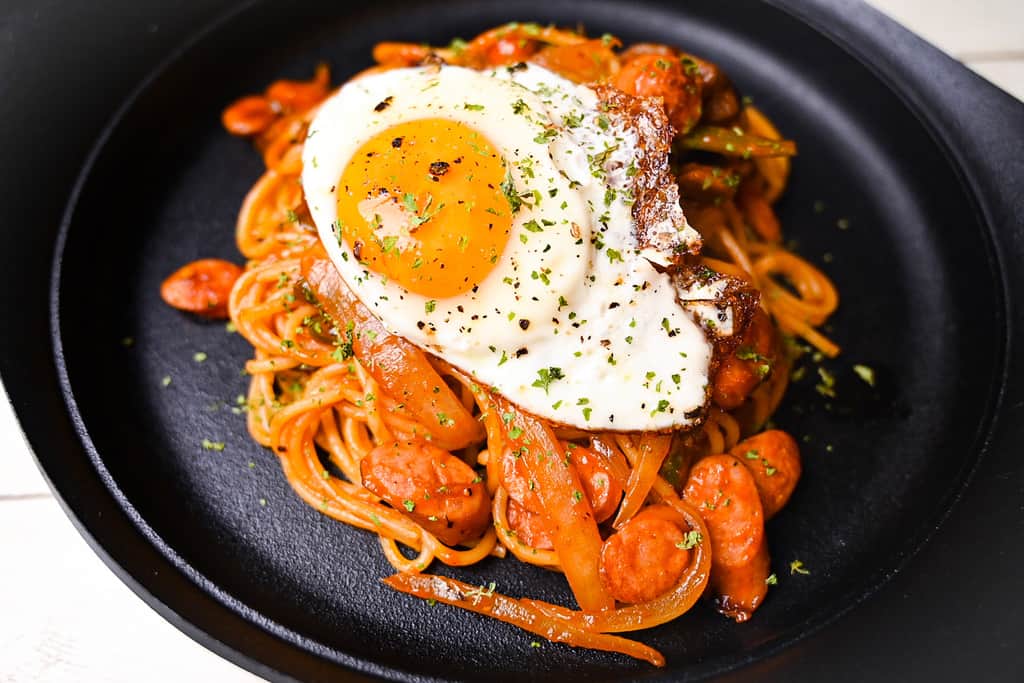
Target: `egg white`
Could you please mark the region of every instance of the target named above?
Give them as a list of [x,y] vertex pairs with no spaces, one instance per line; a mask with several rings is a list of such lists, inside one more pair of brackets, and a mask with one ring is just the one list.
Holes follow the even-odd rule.
[[[638,141],[634,132],[603,112],[593,91],[533,65],[482,72],[451,66],[398,69],[351,81],[323,104],[310,128],[304,151],[302,181],[310,211],[330,257],[347,284],[388,329],[461,368],[533,414],[588,430],[647,431],[691,426],[699,419],[706,402],[712,348],[704,331],[678,303],[676,287],[643,254],[634,236],[630,189]],[[508,162],[515,188],[525,202],[513,218],[511,236],[493,271],[470,292],[438,301],[411,292],[360,265],[337,227],[337,183],[352,154],[367,140],[395,124],[420,118],[447,118],[477,129]],[[676,228],[684,239],[700,238],[685,222]]]

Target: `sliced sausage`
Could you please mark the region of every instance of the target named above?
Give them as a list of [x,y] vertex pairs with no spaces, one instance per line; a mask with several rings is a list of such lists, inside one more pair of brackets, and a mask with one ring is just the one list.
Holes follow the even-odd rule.
[[486,64],[493,66],[498,66],[518,63],[526,60],[538,50],[539,44],[535,40],[523,38],[513,35],[497,38],[486,50]]
[[247,136],[256,135],[267,129],[279,117],[279,112],[274,109],[271,103],[265,96],[253,95],[241,98],[224,110],[222,116],[222,124],[229,133],[238,136]]
[[604,459],[588,448],[572,444],[567,444],[567,453],[575,466],[584,488],[584,492],[592,505],[596,521],[600,523],[610,518],[617,510],[623,494],[622,488],[618,481],[612,476]]
[[732,122],[740,112],[740,101],[735,89],[728,83],[717,88],[714,92],[705,95],[703,110],[704,121],[717,125],[723,125]]
[[453,546],[477,538],[484,533],[490,522],[490,498],[480,478],[473,469],[460,459],[437,447],[425,442],[400,442],[377,447],[363,459],[360,465],[363,486],[447,544]]
[[682,167],[677,176],[680,193],[683,198],[704,202],[712,202],[723,199],[731,199],[736,193],[736,189],[739,183],[739,175],[728,169],[693,162],[689,162]]
[[540,500],[535,490],[535,483],[530,480],[527,474],[525,465],[521,462],[521,455],[514,454],[507,448],[501,460],[501,484],[508,493],[512,501],[528,510],[537,512],[543,509]]
[[329,89],[329,70],[325,64],[320,64],[317,68],[313,79],[306,81],[287,80],[283,79],[276,81],[269,86],[265,92],[266,98],[277,105],[277,109],[293,112],[305,111],[316,105],[326,97]]
[[766,579],[769,573],[769,557],[764,531],[764,516],[757,488],[752,473],[737,459],[729,454],[706,456],[692,468],[684,492],[684,499],[697,509],[707,525],[711,543],[712,555],[711,584],[717,595],[718,610],[739,622],[746,621],[763,600],[767,589]]
[[712,398],[716,405],[725,410],[731,410],[740,406],[747,397],[770,372],[775,359],[776,332],[769,316],[761,308],[757,307],[735,350],[722,358],[712,382]]
[[802,469],[798,445],[791,435],[781,430],[768,430],[738,443],[729,453],[739,460],[751,471],[760,496],[765,519],[773,517],[788,501],[801,475]]
[[509,526],[515,533],[518,539],[527,545],[542,550],[551,550],[555,547],[548,526],[539,512],[534,512],[510,498],[508,502],[506,514]]
[[690,552],[687,546],[686,535],[677,524],[658,514],[658,509],[667,506],[658,505],[643,509],[603,543],[601,555],[601,579],[606,591],[618,601],[631,604],[647,602],[671,590],[679,581],[690,561]]
[[[622,488],[612,476],[602,458],[587,448],[573,444],[566,444],[566,451],[570,462],[575,467],[586,495],[593,509],[596,522],[600,523],[611,517],[617,508],[622,496]],[[507,450],[502,461],[501,474],[502,484],[512,500],[532,512],[540,511],[542,506],[532,484],[527,477],[525,466],[520,457]]]
[[701,87],[700,80],[687,76],[681,61],[656,54],[640,54],[623,63],[613,82],[618,89],[628,94],[643,97],[662,97],[667,116],[678,134],[684,134],[693,128],[700,120],[702,108]]
[[530,58],[531,62],[535,63],[577,83],[591,83],[602,81],[609,75],[616,58],[611,48],[600,39],[595,39],[580,43],[546,46]]
[[226,318],[228,301],[232,287],[243,272],[242,268],[233,263],[219,259],[201,259],[183,266],[164,281],[160,290],[161,297],[168,304],[178,309],[211,318]]
[[635,43],[624,49],[620,54],[620,59],[624,62],[629,61],[636,57],[644,55],[655,55],[670,59],[679,59],[679,51],[674,48],[663,44],[649,43]]

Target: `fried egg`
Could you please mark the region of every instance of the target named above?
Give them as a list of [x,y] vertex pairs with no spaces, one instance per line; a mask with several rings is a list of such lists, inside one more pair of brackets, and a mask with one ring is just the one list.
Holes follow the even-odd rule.
[[589,430],[648,431],[691,426],[700,420],[706,403],[712,347],[705,330],[678,302],[687,297],[659,267],[679,253],[699,250],[700,235],[685,222],[675,190],[663,193],[665,224],[644,227],[658,235],[655,245],[641,244],[631,208],[642,134],[602,106],[595,92],[532,64],[482,71],[444,65],[396,69],[352,80],[324,103],[310,126],[304,149],[302,182],[309,209],[329,255],[345,282],[386,328],[456,366],[528,412],[555,422]]

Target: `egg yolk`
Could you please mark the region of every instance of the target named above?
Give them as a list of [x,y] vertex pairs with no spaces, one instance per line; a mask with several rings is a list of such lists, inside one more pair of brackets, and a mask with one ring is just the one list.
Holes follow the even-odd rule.
[[496,264],[510,236],[512,219],[510,205],[503,188],[507,173],[506,164],[490,142],[477,130],[459,122],[434,117],[400,123],[375,135],[359,148],[342,172],[337,191],[339,229],[358,260],[373,271],[418,294],[435,298],[446,298],[466,292],[485,279]]

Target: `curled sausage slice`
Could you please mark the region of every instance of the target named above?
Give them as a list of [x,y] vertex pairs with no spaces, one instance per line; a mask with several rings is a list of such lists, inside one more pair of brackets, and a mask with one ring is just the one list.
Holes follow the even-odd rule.
[[729,454],[706,456],[692,468],[684,492],[684,499],[698,510],[708,528],[712,551],[711,584],[717,595],[718,610],[738,622],[746,621],[763,600],[767,589],[766,581],[769,573],[769,557],[764,531],[764,516],[757,487],[752,474],[738,459]]
[[792,494],[801,475],[802,469],[798,445],[791,435],[781,430],[768,430],[738,443],[730,452],[750,470],[756,484],[766,520],[772,518],[786,503]]
[[163,282],[160,291],[162,299],[174,308],[211,318],[226,318],[228,301],[232,287],[243,272],[242,268],[235,264],[224,260],[211,258],[196,260],[180,268]]
[[324,64],[320,64],[316,69],[313,79],[306,81],[287,80],[283,79],[274,82],[265,90],[265,95],[268,100],[275,104],[277,109],[292,112],[308,110],[327,97],[330,76],[328,67]]
[[601,579],[606,591],[618,601],[630,604],[648,602],[669,591],[677,584],[690,562],[690,542],[672,516],[660,514],[665,505],[656,505],[643,509],[604,542],[601,554]]
[[414,442],[399,442],[377,447],[362,460],[360,466],[363,486],[447,544],[452,546],[467,542],[482,535],[490,523],[490,499],[485,487],[474,470],[460,459],[441,449],[428,443]]
[[279,112],[275,110],[272,104],[266,97],[259,95],[252,95],[241,98],[225,109],[222,115],[222,123],[226,130],[233,135],[240,136],[247,136],[259,134],[268,128],[279,117]]

